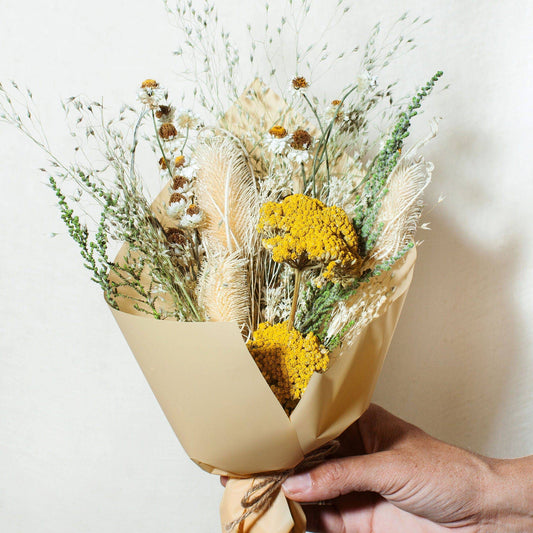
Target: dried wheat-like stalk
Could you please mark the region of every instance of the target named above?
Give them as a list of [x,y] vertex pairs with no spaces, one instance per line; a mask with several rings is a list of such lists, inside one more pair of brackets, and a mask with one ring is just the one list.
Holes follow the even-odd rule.
[[372,278],[368,281],[361,284],[354,295],[351,296],[348,300],[338,303],[333,310],[332,317],[327,334],[327,338],[331,339],[342,332],[345,327],[349,325],[349,335],[352,337],[358,335],[366,325],[368,325],[380,312],[383,306],[386,302],[394,287],[393,276],[392,272],[384,272],[380,275]]
[[206,217],[202,229],[202,238],[231,252],[241,250],[245,256],[254,253],[257,237],[256,227],[259,208],[257,189],[248,159],[242,149],[228,136],[215,136],[199,144],[194,152],[199,168],[196,185],[197,204]]
[[235,322],[242,328],[248,326],[250,309],[250,293],[246,266],[247,260],[242,258],[238,253],[230,253],[226,251],[212,254],[204,263],[198,282],[198,301],[204,308],[207,319],[213,321]]
[[383,229],[374,247],[372,254],[364,268],[371,268],[382,261],[390,259],[403,250],[413,239],[423,207],[423,192],[430,182],[433,165],[422,158],[415,159],[409,158],[403,158],[391,174],[387,186],[388,192],[384,198],[378,217],[377,224],[383,223]]

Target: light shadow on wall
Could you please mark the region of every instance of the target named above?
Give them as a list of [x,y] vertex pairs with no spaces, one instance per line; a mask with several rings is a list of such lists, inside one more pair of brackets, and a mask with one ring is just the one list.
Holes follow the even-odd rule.
[[431,217],[431,234],[419,232],[419,238],[428,237],[420,248],[414,279],[373,400],[414,423],[439,438],[482,453],[490,453],[490,440],[506,397],[512,394],[509,384],[514,364],[518,364],[519,332],[512,300],[513,269],[517,266],[517,246],[507,242],[505,255],[496,251],[482,250],[465,241],[441,215]]

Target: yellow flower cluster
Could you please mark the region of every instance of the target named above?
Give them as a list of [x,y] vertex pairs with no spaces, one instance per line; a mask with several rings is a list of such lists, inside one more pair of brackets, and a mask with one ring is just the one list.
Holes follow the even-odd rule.
[[247,342],[247,347],[272,390],[282,405],[287,410],[294,405],[295,401],[299,400],[306,388],[313,373],[326,371],[329,361],[329,355],[327,349],[321,345],[317,337],[311,332],[305,337],[295,329],[288,330],[286,322],[275,324],[261,323],[253,335],[253,339]]
[[291,267],[301,270],[314,265],[323,265],[322,278],[327,281],[338,281],[341,276],[355,275],[361,262],[358,252],[358,239],[354,228],[345,212],[337,206],[328,207],[317,199],[301,194],[295,194],[285,198],[282,202],[268,202],[261,207],[258,231],[268,237],[262,240],[264,247],[272,251],[273,261],[288,263]]

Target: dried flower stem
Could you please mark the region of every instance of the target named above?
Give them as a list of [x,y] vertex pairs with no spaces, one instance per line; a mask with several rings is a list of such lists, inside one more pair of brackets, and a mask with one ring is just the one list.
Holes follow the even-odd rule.
[[290,316],[288,322],[288,328],[290,331],[293,327],[297,309],[301,282],[302,273],[302,269],[294,269],[294,291],[293,296]]
[[173,179],[172,170],[171,172],[170,164],[163,147],[160,138],[155,117],[155,112],[152,110],[151,112],[152,120],[158,145],[164,161],[165,162],[165,166],[169,175],[171,181]]

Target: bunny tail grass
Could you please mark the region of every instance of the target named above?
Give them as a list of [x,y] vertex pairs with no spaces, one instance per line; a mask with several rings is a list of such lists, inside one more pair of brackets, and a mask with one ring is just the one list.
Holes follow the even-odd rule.
[[204,263],[199,279],[198,288],[198,299],[205,311],[208,320],[213,321],[236,322],[242,330],[249,329],[250,299],[250,292],[246,266],[246,259],[241,258],[237,253],[230,254],[226,250],[216,254],[212,254]]

